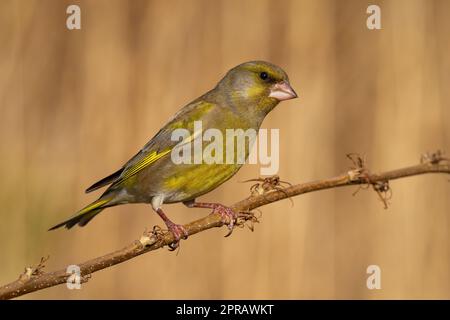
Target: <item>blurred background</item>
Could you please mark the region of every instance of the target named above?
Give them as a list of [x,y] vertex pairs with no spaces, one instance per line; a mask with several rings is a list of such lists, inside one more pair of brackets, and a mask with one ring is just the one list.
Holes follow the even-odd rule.
[[[331,1],[326,0],[128,1],[1,0],[0,5],[0,203],[0,285],[15,280],[27,265],[36,264],[42,256],[50,255],[46,270],[58,269],[114,251],[139,238],[145,228],[163,224],[147,205],[129,205],[108,209],[85,228],[47,232],[49,227],[69,216],[100,194],[84,194],[85,187],[116,170],[142,147],[175,112],[185,104],[212,88],[228,69],[246,60],[265,59],[285,68],[300,98],[283,103],[267,117],[263,127],[280,129],[280,178],[295,183],[333,176],[347,171],[351,165],[344,155],[350,152],[366,154],[370,170],[381,171],[417,164],[422,153],[442,149],[450,152],[450,19],[450,1],[412,0],[368,1],[353,0]],[[262,208],[262,218],[254,232],[238,228],[230,238],[224,238],[225,228],[207,231],[182,242],[179,253],[158,250],[95,274],[80,290],[69,290],[63,285],[21,297],[25,299],[171,299],[303,299],[450,298],[450,182],[444,175],[427,175],[392,181],[393,197],[387,211],[373,191],[362,191],[352,197],[355,187],[324,191],[294,198],[294,207],[286,200]],[[232,180],[201,199],[231,204],[248,196],[250,185],[239,181],[259,177],[259,165],[246,165]],[[165,207],[175,222],[186,223],[210,213],[206,210],[187,209],[178,204]],[[371,3],[381,6],[382,31],[366,29],[367,8]],[[66,29],[66,8],[72,3],[81,6],[81,30]],[[381,290],[367,290],[367,266],[378,265],[381,269]]]

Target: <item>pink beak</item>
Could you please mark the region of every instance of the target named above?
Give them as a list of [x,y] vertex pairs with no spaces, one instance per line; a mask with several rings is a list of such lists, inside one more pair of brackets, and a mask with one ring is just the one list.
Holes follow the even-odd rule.
[[284,81],[283,82],[279,82],[275,84],[271,87],[269,96],[278,100],[281,101],[297,98],[297,94],[296,93],[293,89],[288,82]]

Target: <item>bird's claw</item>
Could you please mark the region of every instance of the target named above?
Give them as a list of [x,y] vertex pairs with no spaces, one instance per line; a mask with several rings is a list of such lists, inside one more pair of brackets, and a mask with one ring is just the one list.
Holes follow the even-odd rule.
[[170,222],[166,223],[168,229],[173,235],[175,239],[175,241],[169,245],[169,246],[171,250],[175,250],[179,245],[180,240],[184,238],[184,240],[188,238],[188,233],[186,229],[181,225]]
[[217,205],[213,210],[212,214],[217,213],[221,216],[221,220],[227,227],[229,231],[228,232],[225,236],[226,237],[230,236],[232,233],[238,216],[236,212],[232,209],[228,207],[221,205]]

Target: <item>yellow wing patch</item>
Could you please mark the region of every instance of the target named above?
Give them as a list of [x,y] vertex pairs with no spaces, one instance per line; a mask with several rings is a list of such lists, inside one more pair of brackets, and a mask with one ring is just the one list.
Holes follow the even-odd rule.
[[76,213],[76,216],[82,215],[91,211],[97,209],[103,205],[109,202],[112,199],[105,199],[103,200],[98,200],[92,203]]
[[155,151],[154,151],[149,154],[142,159],[124,172],[124,174],[120,177],[120,181],[122,181],[132,176],[144,168],[153,163],[170,152],[171,150],[172,149],[168,149],[159,153]]

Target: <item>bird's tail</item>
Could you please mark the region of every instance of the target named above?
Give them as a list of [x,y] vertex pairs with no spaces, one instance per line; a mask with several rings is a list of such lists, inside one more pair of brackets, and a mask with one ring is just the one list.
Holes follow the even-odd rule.
[[79,211],[73,216],[67,220],[56,225],[49,229],[49,231],[65,226],[68,229],[72,228],[73,226],[77,224],[80,226],[84,226],[93,218],[105,208],[108,207],[108,203],[112,200],[110,199],[104,199],[100,198],[84,208]]

